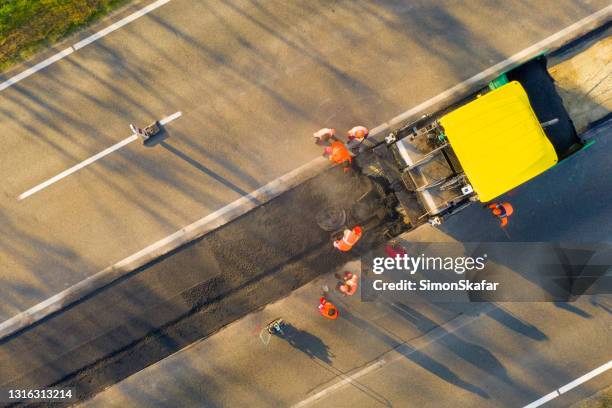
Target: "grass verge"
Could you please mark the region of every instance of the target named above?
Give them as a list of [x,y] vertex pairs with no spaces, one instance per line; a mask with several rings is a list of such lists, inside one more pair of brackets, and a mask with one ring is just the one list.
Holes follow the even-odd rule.
[[4,71],[11,66],[32,56],[35,52],[56,42],[131,0],[0,0],[0,71]]

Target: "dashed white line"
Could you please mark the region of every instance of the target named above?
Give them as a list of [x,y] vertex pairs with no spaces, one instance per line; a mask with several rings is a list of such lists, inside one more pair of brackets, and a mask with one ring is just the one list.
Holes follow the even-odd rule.
[[28,77],[50,65],[62,59],[76,51],[90,44],[139,18],[164,5],[172,0],[158,0],[145,7],[112,24],[109,26],[82,40],[58,53],[31,67],[1,83],[0,84],[0,91],[5,89]]
[[[89,158],[75,165],[55,176],[19,195],[18,200],[22,200],[40,191],[62,179],[91,164],[100,159],[121,148],[138,139],[137,135],[133,134],[127,138],[117,143]],[[183,114],[179,111],[162,119],[159,121],[160,125],[164,125],[178,118]]]
[[599,375],[612,368],[612,359],[610,361],[595,369],[571,382],[546,395],[535,401],[529,404],[524,406],[523,408],[536,408],[541,406],[563,394]]
[[163,126],[164,125],[171,122],[172,121],[177,119],[182,116],[182,112],[179,111],[175,113],[164,118],[159,121],[159,124]]
[[133,135],[125,139],[91,157],[68,169],[55,176],[19,195],[18,199],[22,200],[40,191],[54,183],[70,175],[92,163],[113,152],[136,140],[139,136]]

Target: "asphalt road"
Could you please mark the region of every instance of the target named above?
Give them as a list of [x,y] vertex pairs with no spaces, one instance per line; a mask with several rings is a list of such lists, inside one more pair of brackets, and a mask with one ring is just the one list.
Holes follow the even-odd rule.
[[[14,335],[0,339],[0,389],[15,388],[39,388],[52,385],[75,387],[78,398],[86,398],[202,338],[210,335],[225,325],[287,294],[320,275],[323,271],[335,268],[357,254],[343,254],[333,248],[329,233],[320,229],[313,217],[321,208],[353,202],[365,193],[369,187],[362,178],[345,175],[341,168],[332,168],[218,229],[160,258],[82,299],[70,306]],[[377,234],[368,228],[362,242],[376,238]]]
[[[105,390],[80,406],[89,407],[175,407],[219,407],[240,406],[261,407],[372,407],[385,406],[408,407],[521,407],[572,381],[609,361],[612,355],[610,346],[612,299],[610,295],[587,296],[574,303],[433,304],[392,302],[361,303],[357,296],[350,298],[331,297],[341,311],[337,321],[325,320],[315,311],[322,284],[333,285],[335,281],[330,273],[283,299],[226,327],[218,333],[191,346]],[[612,382],[612,371],[608,371],[549,403],[547,407],[565,407],[590,395]],[[288,323],[283,336],[273,337],[267,346],[260,341],[259,332],[270,321],[280,316]],[[425,227],[407,237],[412,240],[450,239],[437,231]],[[359,271],[359,263],[351,263],[341,269]]]
[[[0,94],[0,128],[4,137],[0,150],[0,198],[0,319],[5,319],[37,303],[315,157],[318,153],[309,134],[324,124],[343,129],[358,123],[372,127],[607,5],[608,1],[508,1],[501,3],[444,1],[380,2],[217,2],[174,0],[163,7],[6,90]],[[144,124],[180,110],[184,116],[169,125],[165,144],[149,148],[133,143],[23,201],[16,200],[21,193],[130,135],[127,123]]]

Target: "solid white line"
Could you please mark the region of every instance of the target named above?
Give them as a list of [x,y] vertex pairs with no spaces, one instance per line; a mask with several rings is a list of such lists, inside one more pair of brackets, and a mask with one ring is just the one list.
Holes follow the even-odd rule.
[[5,89],[28,77],[46,67],[62,59],[76,51],[94,42],[118,29],[143,16],[171,1],[172,0],[158,0],[145,7],[114,23],[90,36],[82,40],[60,52],[31,67],[1,83],[0,84],[0,91]]
[[0,86],[0,91],[1,91],[26,78],[44,68],[69,55],[73,53],[74,51],[73,47],[69,47],[58,53],[54,55],[31,67],[1,83]]
[[162,125],[162,126],[175,120],[182,116],[182,112],[180,111],[177,112],[164,118],[159,121],[159,124]]
[[[612,5],[609,5],[554,34],[517,53],[493,66],[454,86],[432,98],[393,118],[388,122],[382,124],[374,129],[381,130],[401,123],[428,109],[432,106],[465,91],[466,86],[478,84],[498,73],[507,71],[518,63],[536,55],[547,48],[551,45],[583,27],[606,16],[612,15]],[[374,130],[370,133],[375,134]]]
[[73,45],[74,49],[78,50],[90,44],[120,28],[158,8],[166,4],[172,0],[158,0],[145,7],[116,22],[102,30],[80,41]]
[[597,376],[603,373],[612,368],[612,359],[610,361],[595,369],[571,382],[563,386],[539,399],[529,404],[524,406],[523,408],[535,408],[540,406],[552,400],[576,387]]
[[55,176],[40,184],[21,194],[17,199],[22,200],[30,196],[56,182],[81,169],[107,155],[121,148],[137,139],[139,136],[133,135],[125,139],[89,158],[70,168]]

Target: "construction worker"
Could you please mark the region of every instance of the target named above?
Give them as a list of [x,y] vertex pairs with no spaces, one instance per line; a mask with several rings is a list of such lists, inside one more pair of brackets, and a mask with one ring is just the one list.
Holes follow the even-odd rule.
[[341,239],[335,240],[333,244],[335,248],[341,251],[346,252],[350,251],[354,245],[358,242],[362,235],[362,228],[359,226],[355,226],[352,230],[347,228],[343,231],[343,235]]
[[338,139],[335,138],[336,130],[332,128],[323,128],[312,134],[315,139],[315,144],[320,145],[329,145],[331,139],[332,140],[334,141]]
[[352,161],[352,157],[349,151],[346,147],[344,143],[336,140],[331,145],[326,147],[324,151],[324,156],[328,156],[331,161],[337,164],[342,164],[343,166],[344,172],[348,172],[351,167]]
[[503,202],[501,203],[493,203],[488,205],[488,208],[491,209],[493,215],[500,219],[501,224],[500,225],[501,228],[505,228],[508,223],[508,217],[513,214],[513,208],[511,204],[507,202]]
[[351,152],[356,153],[364,140],[366,139],[369,133],[368,127],[360,126],[356,126],[348,131],[348,138],[347,147]]
[[354,127],[348,131],[348,140],[352,140],[355,139],[360,142],[365,139],[368,135],[369,133],[369,129],[363,126],[356,126]]
[[319,313],[324,317],[333,320],[337,318],[339,313],[335,305],[327,300],[324,295],[320,299],[320,303],[318,307]]
[[355,294],[357,290],[359,281],[358,275],[347,271],[342,279],[342,281],[338,283],[337,289],[345,296],[351,296]]

